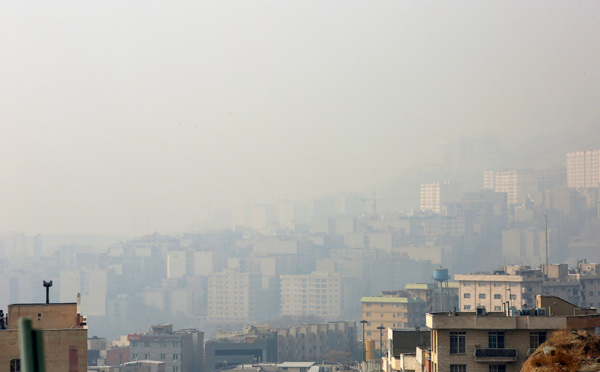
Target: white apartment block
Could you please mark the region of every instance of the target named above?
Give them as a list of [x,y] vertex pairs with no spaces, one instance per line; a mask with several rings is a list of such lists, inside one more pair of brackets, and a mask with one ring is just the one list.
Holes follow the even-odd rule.
[[308,275],[281,275],[281,315],[315,315],[327,318],[339,318],[346,308],[347,302],[345,279],[338,273],[314,272]]
[[567,184],[569,188],[575,188],[579,189],[590,188],[598,188],[600,181],[600,150],[592,150],[588,151],[579,151],[567,153],[567,157],[566,161],[567,165]]
[[459,311],[473,311],[479,306],[483,306],[490,311],[502,311],[506,305],[520,308],[524,306],[531,307],[535,305],[535,295],[554,295],[582,307],[595,307],[600,308],[600,264],[583,262],[578,263],[577,268],[569,269],[566,264],[551,264],[534,270],[528,266],[507,266],[494,272],[467,274],[455,274],[455,280],[459,282]]
[[524,198],[533,193],[537,192],[537,175],[535,171],[531,170],[516,170],[491,171],[484,171],[484,189],[488,189],[497,192],[502,192],[507,194],[507,201],[509,205],[518,203],[523,201]]
[[216,322],[243,322],[256,319],[261,301],[261,276],[257,273],[243,273],[231,270],[227,270],[220,273],[213,274],[208,277],[208,292],[207,296],[208,306],[208,320]]

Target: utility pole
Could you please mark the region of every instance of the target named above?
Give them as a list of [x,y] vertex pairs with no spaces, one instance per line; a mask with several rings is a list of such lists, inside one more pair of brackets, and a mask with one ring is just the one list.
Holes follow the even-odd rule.
[[380,326],[376,328],[380,331],[380,357],[383,357],[382,337],[382,333],[385,328],[383,325]]
[[360,322],[362,325],[362,356],[363,362],[366,362],[366,357],[365,338],[365,326],[368,322],[365,320],[361,320]]

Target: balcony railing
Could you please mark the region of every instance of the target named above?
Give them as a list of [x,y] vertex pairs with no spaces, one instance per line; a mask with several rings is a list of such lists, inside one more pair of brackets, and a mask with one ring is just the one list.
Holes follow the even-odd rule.
[[480,362],[513,362],[517,361],[518,354],[516,349],[512,348],[504,348],[500,349],[488,348],[475,348],[474,355],[475,361]]

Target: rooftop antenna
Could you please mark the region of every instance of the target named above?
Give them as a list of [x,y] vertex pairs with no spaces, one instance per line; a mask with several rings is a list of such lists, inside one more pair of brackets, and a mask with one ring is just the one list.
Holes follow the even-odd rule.
[[53,283],[52,281],[43,281],[43,285],[46,289],[46,304],[49,304],[49,290]]

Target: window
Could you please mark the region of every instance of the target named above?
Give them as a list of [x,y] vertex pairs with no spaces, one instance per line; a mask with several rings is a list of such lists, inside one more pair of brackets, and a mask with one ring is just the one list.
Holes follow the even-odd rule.
[[489,372],[506,372],[506,366],[504,365],[489,365]]
[[479,299],[486,299],[486,294],[479,294]]
[[504,347],[504,339],[505,337],[504,332],[489,332],[489,348],[494,349],[503,349]]
[[471,310],[471,305],[464,305],[463,308],[463,310]]
[[160,354],[160,358],[161,360],[165,360],[166,359],[166,355],[164,354]]
[[510,283],[510,287],[517,287],[518,283],[512,282]]
[[166,347],[166,342],[161,342],[160,345],[162,347]]
[[536,349],[542,344],[546,341],[547,336],[547,332],[531,332],[530,335],[530,348]]
[[137,356],[138,357],[136,353],[134,353],[133,355],[132,353],[132,358],[133,360],[137,360]]
[[450,354],[465,354],[466,332],[450,332]]
[[367,316],[371,316],[371,312],[367,312],[366,315]]
[[484,287],[488,284],[486,282],[479,282],[479,287]]
[[178,372],[179,371],[178,366],[173,366],[173,372]]
[[132,347],[136,347],[138,346],[138,342],[136,341],[132,341],[131,344]]
[[494,294],[494,299],[501,299],[501,295],[499,294]]
[[510,296],[510,300],[516,300],[517,298],[516,294],[511,294]]
[[174,354],[173,355],[173,359],[176,360],[178,359],[178,354],[176,353]]
[[146,353],[145,355],[145,359],[148,360],[150,359],[150,354]]
[[20,359],[13,359],[11,360],[10,361],[10,372],[21,372]]
[[150,347],[150,342],[145,342],[145,347]]
[[471,296],[471,294],[469,293],[464,293],[463,296],[465,299],[469,299]]
[[367,331],[367,336],[371,336],[371,331]]
[[469,282],[464,282],[464,286],[467,287],[471,285],[471,283]]
[[494,287],[500,287],[504,284],[503,283],[499,282],[494,282]]
[[466,365],[450,365],[450,372],[466,372]]
[[380,317],[383,317],[383,313],[382,314],[381,312]]
[[494,311],[502,311],[502,310],[501,306],[494,306]]

